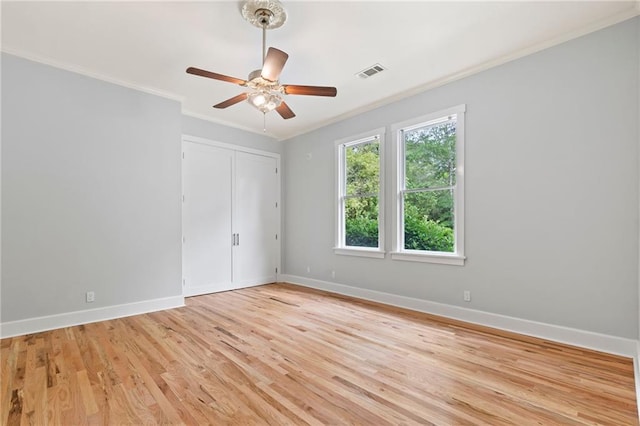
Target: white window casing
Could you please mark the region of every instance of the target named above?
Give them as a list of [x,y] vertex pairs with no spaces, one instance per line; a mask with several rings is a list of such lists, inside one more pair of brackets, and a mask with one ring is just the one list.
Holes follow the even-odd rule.
[[[395,124],[391,127],[393,160],[392,158],[393,193],[392,240],[392,246],[391,259],[398,260],[435,263],[464,266],[464,173],[465,117],[466,105],[459,105],[454,107],[432,113]],[[453,204],[454,228],[454,252],[441,252],[421,250],[410,250],[404,248],[404,223],[403,200],[404,195],[415,191],[405,189],[405,162],[404,133],[416,129],[440,124],[451,120],[456,119],[456,159],[455,184],[451,186],[454,194]]]

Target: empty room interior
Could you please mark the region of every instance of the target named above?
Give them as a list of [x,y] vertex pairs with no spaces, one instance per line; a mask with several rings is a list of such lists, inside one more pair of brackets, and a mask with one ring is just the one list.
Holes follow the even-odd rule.
[[638,425],[640,334],[640,1],[277,1],[279,0],[106,2],[6,1],[1,2],[1,146],[0,425],[162,424],[315,425]]

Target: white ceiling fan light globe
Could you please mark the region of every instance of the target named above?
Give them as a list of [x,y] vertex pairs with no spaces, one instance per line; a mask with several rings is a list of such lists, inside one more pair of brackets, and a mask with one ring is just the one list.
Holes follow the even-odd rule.
[[248,98],[248,102],[257,109],[264,113],[272,111],[282,104],[282,99],[278,93],[272,93],[265,91],[260,91],[249,94]]
[[255,106],[255,107],[259,107],[266,103],[266,98],[264,94],[260,92],[255,92],[249,95],[249,102]]
[[277,108],[282,103],[282,99],[279,95],[273,94],[271,94],[268,99],[268,100],[265,105],[265,108],[271,111]]

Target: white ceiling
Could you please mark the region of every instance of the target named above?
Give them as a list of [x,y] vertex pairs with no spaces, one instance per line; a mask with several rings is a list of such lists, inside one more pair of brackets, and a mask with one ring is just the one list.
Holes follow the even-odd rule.
[[[267,115],[267,134],[279,139],[285,139],[448,81],[623,20],[640,13],[638,1],[503,2],[357,1],[283,1],[289,17],[284,27],[267,32],[267,45],[277,47],[290,55],[281,77],[283,84],[335,86],[339,90],[336,98],[287,95],[286,102],[298,116],[286,121],[274,112]],[[249,72],[261,66],[261,30],[244,21],[240,12],[242,1],[178,2],[20,2],[2,1],[2,50],[11,53],[181,100],[183,112],[220,123],[261,133],[263,129],[262,114],[245,102],[223,110],[212,109],[212,105],[243,92],[243,88],[232,84],[185,74],[185,68],[192,66],[244,79]],[[389,70],[365,80],[356,77],[356,72],[378,62]]]

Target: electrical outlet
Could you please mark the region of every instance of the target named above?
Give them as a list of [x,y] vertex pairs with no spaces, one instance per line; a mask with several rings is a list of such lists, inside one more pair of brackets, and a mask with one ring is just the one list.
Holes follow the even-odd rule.
[[334,279],[335,279],[336,275],[336,274],[335,270],[332,270],[331,273],[331,278]]
[[463,295],[464,301],[469,302],[471,301],[471,292],[469,290],[465,290]]
[[311,271],[311,270],[310,266],[307,266],[306,269],[307,273],[310,273]]
[[86,301],[87,303],[91,303],[95,301],[95,292],[91,291],[90,291],[86,293]]

